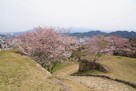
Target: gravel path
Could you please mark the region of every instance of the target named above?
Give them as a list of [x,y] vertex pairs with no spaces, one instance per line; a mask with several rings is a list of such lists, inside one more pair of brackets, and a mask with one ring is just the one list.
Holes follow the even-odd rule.
[[69,75],[77,71],[78,69],[78,65],[73,65],[68,67],[67,67],[61,70],[54,74],[55,77],[61,81],[67,86],[68,86],[71,91],[134,91],[136,90],[132,88],[127,86],[126,84],[125,86],[125,84],[114,81],[113,81],[106,79],[98,77],[94,77],[78,76],[71,76]]

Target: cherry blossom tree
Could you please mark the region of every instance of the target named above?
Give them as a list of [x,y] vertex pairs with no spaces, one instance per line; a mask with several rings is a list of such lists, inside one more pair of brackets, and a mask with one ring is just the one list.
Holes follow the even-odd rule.
[[119,36],[111,35],[107,37],[107,39],[110,43],[112,46],[119,47],[124,47],[129,45],[129,40],[125,38]]
[[25,54],[30,56],[35,59],[35,61],[42,65],[44,67],[48,70],[51,71],[51,66],[53,62],[58,60],[59,59],[63,57],[69,57],[74,49],[76,48],[76,44],[75,40],[71,37],[65,34],[63,34],[59,32],[61,29],[51,27],[47,27],[41,28],[43,27],[38,27],[33,29],[35,30],[31,32],[28,32],[22,35],[15,38],[16,44],[18,45],[16,45],[20,50],[22,52]]
[[108,54],[110,52],[114,55],[124,56],[131,57],[136,57],[135,55],[136,55],[135,47],[133,46],[132,45],[130,40],[119,36],[111,35],[109,36],[106,37],[106,38],[109,43],[107,50],[108,50]]
[[97,62],[100,57],[105,53],[105,49],[106,49],[108,45],[108,41],[106,39],[103,35],[98,35],[100,36],[95,36],[91,37],[87,44],[83,47],[86,48],[82,50],[84,56],[82,57],[84,58],[80,58],[79,61],[79,72],[82,72],[92,70],[97,70],[105,72],[107,72],[107,69],[101,64]]
[[108,46],[108,42],[107,41],[103,35],[98,35],[100,36],[96,36],[92,37],[86,46],[85,54],[88,55],[85,57],[89,57],[90,60],[94,62],[95,62],[101,57],[104,52],[104,51],[107,47]]
[[128,39],[118,36],[112,35],[108,36],[106,38],[109,43],[109,46],[108,47],[110,51],[115,52],[113,51],[124,50],[128,50],[130,48],[130,44]]

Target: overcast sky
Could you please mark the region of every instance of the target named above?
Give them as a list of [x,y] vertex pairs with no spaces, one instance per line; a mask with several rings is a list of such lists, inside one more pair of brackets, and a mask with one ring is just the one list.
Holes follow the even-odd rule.
[[80,27],[93,29],[108,30],[106,31],[115,30],[135,30],[136,32],[136,0],[0,0],[0,32],[4,32],[23,31],[28,30],[34,28],[32,27],[41,26],[55,26],[67,28],[72,27]]

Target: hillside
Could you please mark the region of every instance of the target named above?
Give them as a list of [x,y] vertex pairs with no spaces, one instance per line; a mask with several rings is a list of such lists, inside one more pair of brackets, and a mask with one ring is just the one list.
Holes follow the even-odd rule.
[[50,73],[45,70],[31,59],[25,56],[22,56],[18,54],[12,52],[6,51],[0,51],[0,91],[60,91],[60,87],[55,83],[53,79],[49,78],[51,75]]

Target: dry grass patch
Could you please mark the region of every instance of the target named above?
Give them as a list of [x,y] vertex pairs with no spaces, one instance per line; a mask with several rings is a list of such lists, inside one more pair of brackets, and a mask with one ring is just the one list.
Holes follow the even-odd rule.
[[22,56],[18,54],[8,51],[0,51],[0,91],[60,91],[60,87],[56,84],[52,78],[49,79],[49,77],[52,75],[45,70],[43,70],[41,66],[37,65],[31,58],[24,56]]

